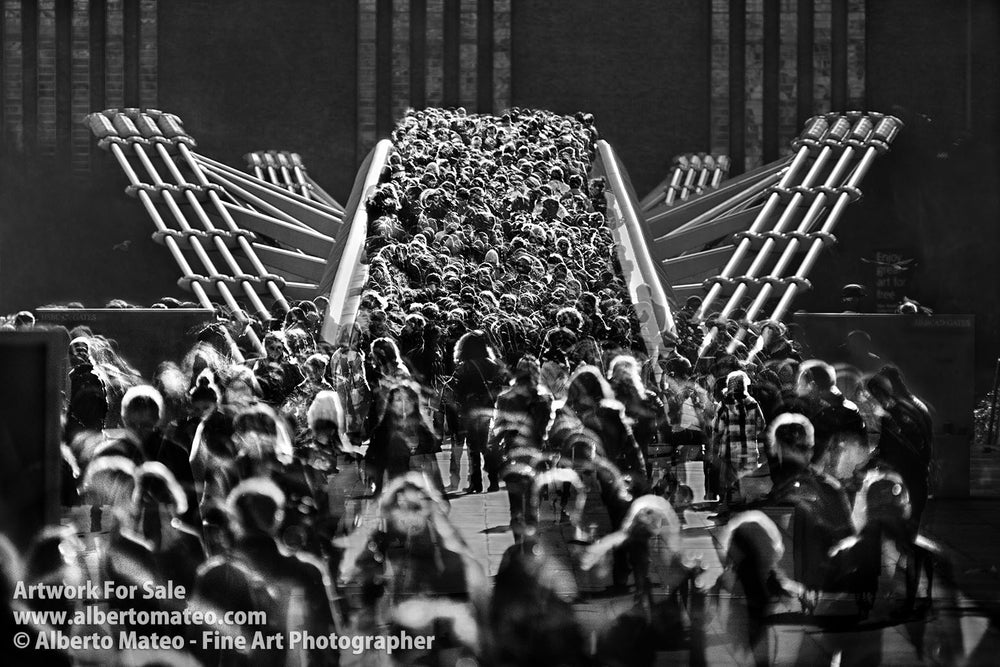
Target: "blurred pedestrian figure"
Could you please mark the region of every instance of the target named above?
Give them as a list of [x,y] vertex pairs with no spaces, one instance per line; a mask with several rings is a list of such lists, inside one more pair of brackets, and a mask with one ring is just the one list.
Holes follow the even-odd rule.
[[289,349],[287,336],[281,331],[271,331],[266,334],[263,340],[266,356],[255,361],[252,368],[261,389],[261,399],[275,409],[279,408],[304,378]]
[[908,491],[910,510],[910,519],[917,530],[927,502],[929,490],[929,474],[933,439],[929,413],[906,390],[894,388],[891,378],[898,377],[898,372],[882,370],[866,382],[867,391],[882,408],[880,419],[878,444],[872,458],[876,465],[893,470],[900,475]]
[[414,469],[428,476],[430,484],[443,493],[443,484],[436,461],[436,455],[440,450],[440,444],[432,428],[420,411],[419,395],[413,384],[401,383],[388,390],[386,411],[372,433],[365,459],[372,491],[377,497],[383,490],[383,474],[390,480],[403,476]]
[[710,456],[722,501],[722,512],[735,500],[741,499],[740,479],[756,471],[759,464],[759,446],[763,441],[764,431],[766,426],[760,406],[750,394],[750,379],[744,371],[733,371],[727,375],[723,397],[716,405],[716,414],[712,429],[712,440]]
[[464,426],[465,437],[469,452],[469,483],[465,493],[483,493],[483,474],[484,468],[490,485],[486,491],[493,492],[499,490],[500,461],[488,448],[489,426],[493,411],[504,380],[503,371],[488,345],[486,334],[481,330],[467,332],[457,343],[455,349],[454,396],[460,418]]

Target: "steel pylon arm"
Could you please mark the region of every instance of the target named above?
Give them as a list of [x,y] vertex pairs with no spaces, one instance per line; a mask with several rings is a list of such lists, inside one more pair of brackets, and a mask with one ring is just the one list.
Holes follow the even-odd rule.
[[[290,301],[315,297],[337,234],[343,226],[343,211],[305,186],[297,191],[252,176],[194,152],[196,141],[186,133],[179,118],[161,111],[128,109],[90,113],[86,121],[102,146],[113,154],[129,180],[128,194],[138,198],[155,224],[154,240],[166,246],[181,269],[180,287],[192,292],[203,306],[211,307],[211,295],[220,298],[238,317],[244,317],[242,303],[265,322],[272,315],[262,298],[270,299],[282,310],[288,310]],[[301,185],[308,177],[290,161],[289,176]],[[187,256],[200,266],[196,270]]]
[[259,180],[264,180],[302,196],[325,204],[335,211],[343,214],[345,208],[312,180],[308,173],[301,156],[297,153],[285,151],[272,151],[255,151],[244,156],[248,168]]
[[[648,220],[649,232],[653,237],[653,251],[678,297],[704,294],[695,322],[730,317],[750,299],[745,320],[751,322],[762,316],[769,299],[776,295],[781,299],[771,313],[771,319],[783,319],[795,295],[809,287],[808,276],[824,246],[837,242],[833,232],[846,206],[860,197],[859,184],[877,156],[888,149],[901,125],[899,119],[875,113],[849,112],[811,118],[801,136],[793,143],[794,156],[766,166]],[[717,329],[709,329],[699,350],[704,354],[715,340]],[[746,334],[745,327],[739,331],[727,348],[732,352]],[[799,257],[798,270],[788,275]]]
[[[745,321],[751,322],[763,315],[772,298],[780,299],[769,315],[773,320],[785,317],[795,296],[809,286],[808,275],[824,247],[836,242],[833,232],[846,206],[860,197],[859,184],[877,156],[888,149],[902,124],[897,118],[877,113],[851,112],[844,114],[828,114],[811,118],[793,145],[793,155],[761,167],[673,205],[667,205],[667,191],[675,191],[678,196],[693,185],[695,193],[700,182],[679,167],[643,201],[649,249],[677,298],[702,295],[702,303],[693,320],[701,323],[717,317],[729,318],[749,300]],[[706,334],[700,350],[704,353],[716,338],[716,329]],[[739,331],[728,348],[732,352],[746,334],[746,328]]]
[[768,188],[776,184],[791,161],[790,157],[763,166],[757,169],[721,183],[718,187],[672,207],[646,213],[646,224],[650,235],[654,238],[658,239],[678,230],[703,223],[731,211],[735,207],[757,198]]
[[657,214],[681,202],[686,201],[707,191],[718,188],[720,184],[728,175],[731,162],[728,156],[701,153],[674,156],[668,176],[640,201],[638,209],[647,216]]

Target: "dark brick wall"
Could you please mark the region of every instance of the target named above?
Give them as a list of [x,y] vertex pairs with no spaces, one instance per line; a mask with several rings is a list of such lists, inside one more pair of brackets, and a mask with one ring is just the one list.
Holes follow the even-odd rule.
[[257,149],[286,149],[301,153],[313,177],[334,196],[347,198],[359,157],[355,155],[356,102],[356,3],[292,0],[275,3],[250,0],[216,0],[212,2],[181,3],[160,2],[159,93],[161,108],[179,115],[198,142],[200,152],[242,169],[242,154]]
[[512,105],[544,108],[568,114],[580,110],[595,114],[601,134],[615,147],[630,172],[638,192],[644,194],[665,176],[672,155],[709,150],[709,3],[699,0],[664,2],[657,0],[616,1],[578,0],[571,3],[525,0],[514,3],[512,11]]
[[[302,0],[266,4],[249,0],[216,0],[193,2],[159,2],[158,106],[181,116],[204,154],[242,169],[242,155],[252,150],[274,148],[301,152],[313,177],[333,195],[346,198],[355,175],[356,5],[352,2],[319,3]],[[149,240],[154,228],[139,203],[124,195],[125,178],[110,155],[95,149],[92,172],[73,177],[69,160],[48,159],[31,149],[22,154],[6,151],[0,158],[0,216],[0,311],[7,312],[54,301],[77,300],[96,306],[115,296],[146,304],[165,294],[186,296],[175,284],[180,274],[166,250]],[[136,64],[140,76],[150,68],[141,58]],[[128,251],[112,249],[129,240]],[[105,94],[122,94],[110,85]]]
[[958,3],[945,0],[890,0],[868,3],[868,97],[871,108],[884,109],[897,105],[915,108],[933,118],[937,124],[950,129],[963,127],[965,105],[965,37],[966,21],[965,2]]
[[160,296],[169,295],[185,298],[185,293],[175,285],[180,273],[166,249],[155,244],[150,237],[155,228],[139,203],[124,194],[126,179],[110,155],[99,150],[93,171],[84,178],[73,176],[69,164],[56,165],[42,160],[0,161],[0,221],[0,311],[6,313],[54,302],[81,301],[90,306],[99,306],[116,297],[147,305]]
[[972,26],[971,115],[966,112],[971,82],[966,73],[968,26],[965,4],[936,0],[882,0],[868,3],[868,86],[869,108],[899,114],[907,124],[890,153],[879,160],[861,186],[866,196],[848,210],[836,232],[842,243],[825,254],[812,277],[816,289],[796,305],[816,313],[838,308],[839,287],[848,282],[861,282],[874,291],[876,269],[859,258],[872,258],[878,249],[895,249],[920,263],[911,273],[906,294],[942,313],[972,313],[976,315],[976,390],[979,395],[991,387],[994,361],[1000,352],[1000,280],[996,280],[997,252],[1000,247],[1000,207],[997,110],[998,70],[997,37],[1000,33],[1000,4],[976,0]]

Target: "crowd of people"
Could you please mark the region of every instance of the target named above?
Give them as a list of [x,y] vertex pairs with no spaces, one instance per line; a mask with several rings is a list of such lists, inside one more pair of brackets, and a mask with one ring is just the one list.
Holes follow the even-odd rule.
[[[697,298],[676,309],[677,331],[664,334],[663,354],[647,357],[605,220],[604,183],[589,177],[597,134],[592,117],[513,109],[499,118],[431,108],[408,114],[396,128],[386,174],[367,199],[369,281],[356,322],[331,343],[321,338],[326,299],[297,302],[286,314],[252,322],[264,344],[263,356],[245,346],[246,317],[219,311],[184,360],[163,363],[154,378],[142,378],[110,340],[82,326],[70,332],[62,471],[64,505],[77,508],[76,525],[44,529],[23,554],[4,543],[4,583],[65,581],[172,582],[189,590],[188,599],[142,601],[151,609],[265,610],[272,630],[376,634],[388,628],[437,637],[433,649],[395,653],[399,664],[570,665],[651,664],[656,647],[682,645],[699,652],[697,614],[669,614],[664,605],[688,605],[694,595],[737,592],[743,621],[732,640],[757,664],[768,664],[767,611],[775,599],[792,598],[811,609],[825,590],[854,592],[862,616],[874,606],[886,539],[904,556],[906,580],[900,613],[914,613],[921,571],[930,576],[936,553],[917,533],[927,497],[932,433],[930,410],[908,390],[899,369],[803,360],[784,323],[753,323],[749,342],[731,345],[742,323],[736,320],[696,322]],[[599,502],[610,526],[605,535],[583,535],[578,567],[588,571],[607,559],[609,593],[635,596],[636,609],[609,621],[596,641],[588,641],[569,597],[553,583],[553,559],[540,506],[547,495],[555,508],[553,521],[581,529],[585,503]],[[506,491],[514,540],[492,583],[449,515],[450,503],[462,495]],[[685,509],[710,502],[716,523],[727,526],[719,546],[724,572],[709,590],[701,590],[681,538]],[[253,650],[199,645],[194,654],[201,665],[338,664],[337,650]],[[781,570],[782,539],[766,508],[793,507],[797,548],[793,573]],[[53,650],[16,653],[16,664],[101,664],[98,656]],[[87,559],[78,531],[96,534],[96,561]],[[700,358],[697,349],[710,326],[719,329],[712,348]],[[30,313],[18,313],[10,328],[34,327]],[[366,522],[361,506],[376,502],[379,520]],[[202,627],[163,629],[201,637]],[[671,574],[654,584],[652,566]],[[469,478],[460,479],[465,454]]]

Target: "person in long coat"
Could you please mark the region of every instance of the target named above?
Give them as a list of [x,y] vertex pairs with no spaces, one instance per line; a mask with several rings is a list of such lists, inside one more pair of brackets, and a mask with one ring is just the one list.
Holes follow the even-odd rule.
[[434,457],[441,449],[438,438],[419,409],[419,395],[413,384],[401,383],[390,389],[386,401],[387,407],[384,415],[372,432],[365,458],[375,495],[380,495],[385,475],[390,481],[415,469],[430,476],[430,480],[434,487],[443,492],[443,483]]
[[469,485],[466,489],[466,493],[479,493],[483,491],[483,469],[485,469],[489,482],[488,492],[499,491],[499,461],[490,452],[487,446],[490,420],[504,380],[504,372],[495,359],[488,345],[486,335],[482,330],[474,330],[461,337],[455,347],[455,368],[453,383],[454,398],[462,421],[469,453]]

